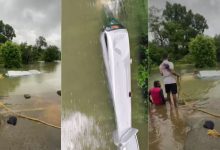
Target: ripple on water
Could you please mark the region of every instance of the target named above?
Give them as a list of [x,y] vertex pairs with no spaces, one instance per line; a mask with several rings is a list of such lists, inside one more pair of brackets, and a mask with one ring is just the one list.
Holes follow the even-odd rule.
[[63,119],[62,122],[62,136],[61,134],[62,142],[61,144],[62,150],[87,150],[85,149],[92,150],[103,149],[105,145],[106,142],[105,141],[101,135],[101,131],[99,127],[96,123],[94,119],[91,117],[89,117],[84,114],[79,112],[74,112],[76,113],[72,113],[69,117]]

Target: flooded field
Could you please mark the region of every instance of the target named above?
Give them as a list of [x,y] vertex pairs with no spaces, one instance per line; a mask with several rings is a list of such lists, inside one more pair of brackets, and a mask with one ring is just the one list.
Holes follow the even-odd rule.
[[[219,118],[197,110],[192,110],[194,105],[197,109],[201,109],[209,113],[216,114],[220,114],[219,109],[220,103],[217,101],[220,97],[219,93],[220,83],[220,79],[200,79],[194,76],[193,72],[194,68],[190,66],[178,67],[176,68],[181,74],[180,90],[179,101],[185,101],[187,105],[179,105],[178,109],[171,108],[169,104],[165,106],[151,107],[150,111],[149,138],[149,149],[156,150],[164,150],[168,149],[173,150],[192,150],[199,149],[203,150],[208,149],[217,149],[220,147],[219,143],[219,139],[214,138],[207,135],[207,129],[203,129],[203,125],[206,120],[210,120],[214,121],[215,125],[217,131],[220,131],[220,120]],[[158,79],[162,81],[160,76],[157,70],[151,72],[149,83],[151,88],[153,81]]]
[[[24,70],[34,69],[38,70],[42,73],[38,75],[15,77],[5,77],[0,80],[0,102],[4,103],[6,106],[15,112],[23,114],[30,117],[36,118],[54,125],[60,126],[61,103],[60,96],[56,92],[61,89],[61,62],[49,63],[40,62],[32,65],[24,66]],[[28,120],[24,119],[18,117],[17,124],[18,125],[14,126],[7,124],[8,117],[13,115],[1,107],[0,111],[1,115],[0,128],[1,132],[0,137],[0,149],[19,149],[46,150],[50,149],[59,150],[61,146],[60,143],[60,137],[61,133],[60,130],[49,126]],[[24,94],[30,94],[32,98],[28,99],[24,98]],[[6,70],[1,69],[1,73],[4,74]]]
[[127,26],[130,39],[131,49],[131,56],[133,60],[132,68],[132,122],[134,127],[139,129],[138,138],[141,150],[147,148],[147,136],[148,130],[146,118],[147,118],[146,109],[143,103],[140,90],[137,86],[136,77],[137,77],[138,37],[142,29],[143,28],[147,28],[147,24],[141,24],[142,20],[142,15],[139,13],[141,5],[143,7],[143,2],[132,0],[117,0],[113,1],[107,0],[91,0],[71,1],[64,0],[63,3],[63,27],[62,31],[63,35],[63,50],[64,52],[62,56],[63,61],[62,74],[63,72],[62,81],[62,126],[66,128],[62,128],[62,148],[66,149],[91,150],[114,150],[116,148],[113,142],[113,132],[116,128],[115,122],[113,105],[110,96],[104,65],[100,43],[100,33],[106,19],[104,5],[108,4],[108,2],[115,2],[116,6],[111,11]]

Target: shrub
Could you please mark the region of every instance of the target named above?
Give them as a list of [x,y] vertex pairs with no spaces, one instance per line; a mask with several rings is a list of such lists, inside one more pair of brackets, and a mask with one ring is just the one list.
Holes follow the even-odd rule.
[[2,45],[1,48],[2,55],[3,59],[4,66],[7,68],[20,68],[21,66],[21,55],[19,47],[17,44],[7,41],[7,42]]
[[207,36],[199,35],[196,38],[192,39],[192,40],[189,45],[190,51],[194,59],[195,66],[200,68],[205,67],[212,67],[216,65],[216,47],[213,39]]
[[59,47],[54,46],[51,46],[47,47],[46,51],[45,49],[44,60],[46,62],[51,62],[57,60],[61,59],[60,58],[60,52],[58,48]]

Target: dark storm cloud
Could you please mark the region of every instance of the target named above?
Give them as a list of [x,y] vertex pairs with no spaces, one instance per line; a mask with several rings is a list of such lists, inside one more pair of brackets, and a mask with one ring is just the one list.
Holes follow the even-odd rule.
[[[191,10],[195,13],[199,13],[205,17],[207,21],[207,23],[209,27],[210,28],[205,31],[205,34],[212,36],[217,35],[215,34],[220,34],[220,1],[218,0],[168,0],[169,2],[174,3],[179,3],[186,6],[187,9],[193,9]],[[166,1],[164,0],[149,0],[149,6],[154,6],[157,8],[165,8],[165,5]]]
[[0,0],[0,9],[1,11],[0,16],[0,20],[3,20],[5,24],[6,23],[11,25],[15,30],[17,37],[13,40],[20,43],[26,41],[31,44],[34,44],[37,37],[41,35],[45,37],[49,44],[54,44],[60,47],[61,43],[61,0]]

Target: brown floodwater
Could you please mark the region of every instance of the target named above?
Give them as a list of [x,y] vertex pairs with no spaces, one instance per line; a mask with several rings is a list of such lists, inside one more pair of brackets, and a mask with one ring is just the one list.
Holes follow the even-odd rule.
[[[24,66],[23,70],[36,69],[42,72],[41,74],[37,75],[17,77],[6,77],[0,80],[0,102],[4,103],[8,107],[14,111],[30,117],[33,117],[57,126],[60,126],[61,109],[60,106],[61,105],[60,96],[58,96],[56,92],[61,89],[61,62],[48,63],[40,62],[32,65]],[[17,118],[17,124],[18,125],[14,126],[7,124],[8,117],[13,115],[0,107],[0,116],[1,120],[0,125],[0,149],[4,149],[6,150],[13,149],[17,149],[46,150],[50,149],[59,150],[61,146],[60,141],[61,132],[60,129],[56,129],[45,125],[21,118]],[[24,94],[30,94],[32,98],[28,99],[24,98]],[[1,73],[5,73],[6,69],[1,69]]]
[[[207,136],[207,130],[203,128],[203,124],[205,120],[213,120],[216,124],[216,129],[220,131],[220,119],[212,116],[202,112],[192,110],[192,108],[190,104],[194,103],[195,106],[199,108],[215,114],[220,114],[219,109],[220,104],[218,100],[220,97],[219,91],[220,89],[220,80],[216,78],[214,79],[200,79],[194,76],[193,71],[194,70],[193,66],[182,66],[176,68],[181,74],[180,90],[179,101],[185,101],[187,105],[179,105],[178,109],[171,107],[168,102],[165,106],[151,106],[149,112],[149,149],[152,150],[193,150],[197,149],[204,150],[208,148],[213,147],[210,149],[216,149],[220,147],[218,139],[210,140],[210,137]],[[157,70],[152,70],[149,81],[150,88],[154,80],[160,80],[162,84],[161,77]]]
[[112,11],[125,25],[128,29],[128,33],[130,38],[131,54],[133,61],[131,68],[132,70],[132,120],[133,126],[139,130],[138,134],[138,138],[141,150],[145,150],[148,146],[148,130],[146,109],[141,94],[140,90],[137,85],[138,53],[139,46],[137,41],[143,27],[146,31],[147,23],[143,24],[142,20],[146,20],[147,16],[142,17],[146,10],[143,1],[129,0],[76,0],[72,1],[64,0],[63,3],[62,39],[63,52],[62,59],[63,63],[62,68],[62,137],[62,149],[91,150],[113,150],[117,149],[113,142],[113,133],[116,127],[115,123],[114,110],[112,101],[109,93],[107,79],[105,73],[105,69],[102,56],[102,52],[100,44],[100,33],[106,18],[104,5],[108,5],[108,2],[114,2],[118,5]]

